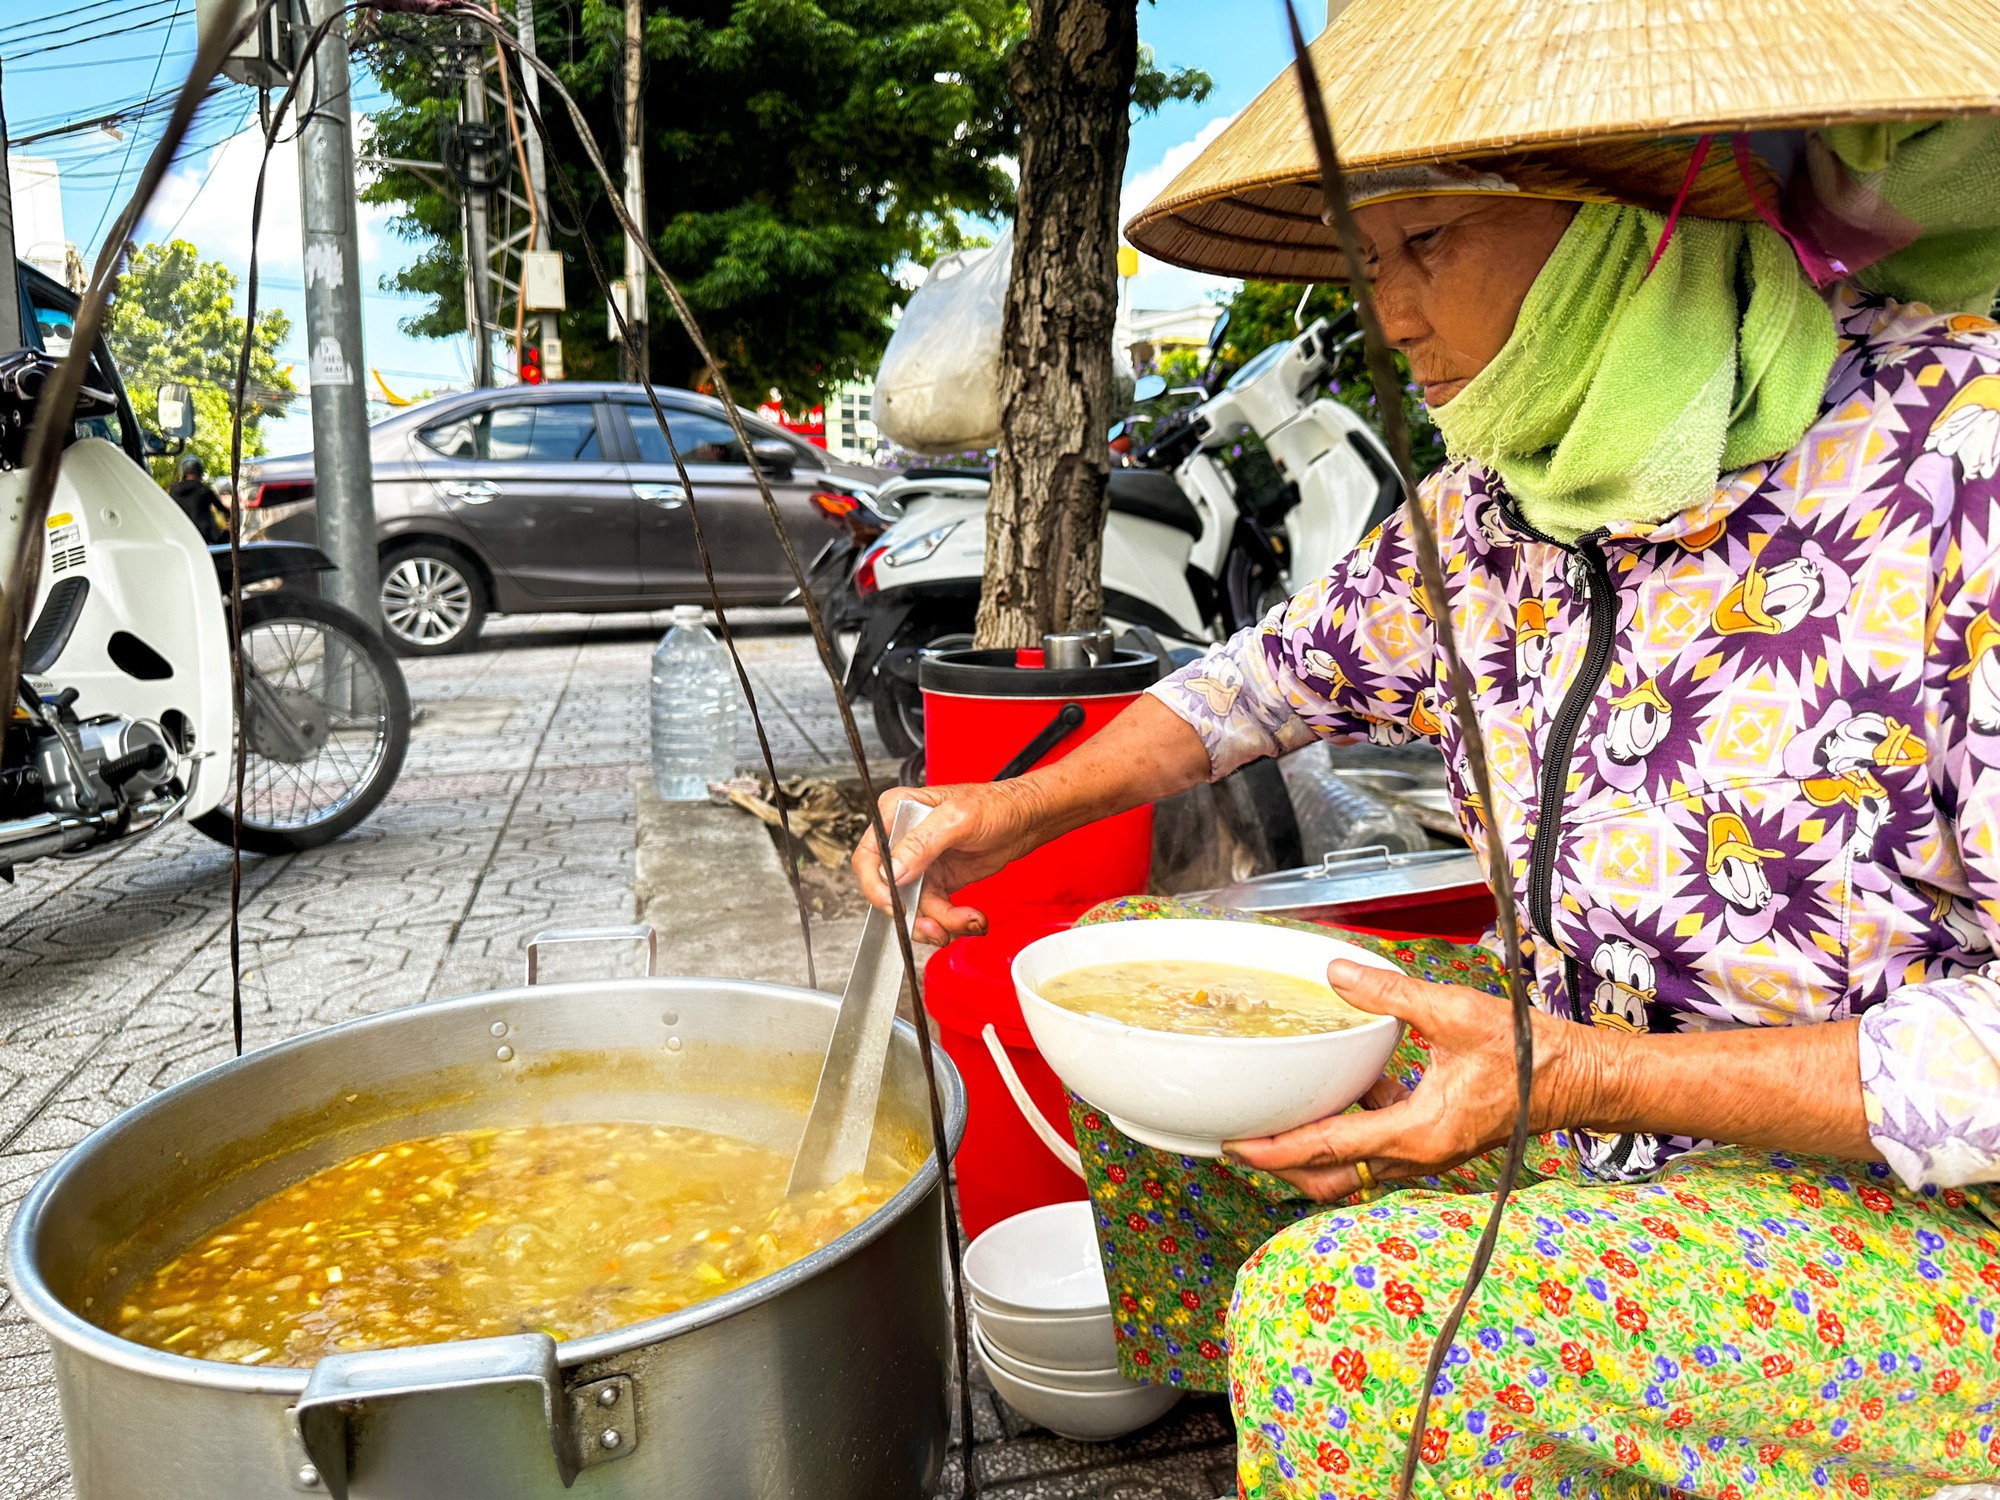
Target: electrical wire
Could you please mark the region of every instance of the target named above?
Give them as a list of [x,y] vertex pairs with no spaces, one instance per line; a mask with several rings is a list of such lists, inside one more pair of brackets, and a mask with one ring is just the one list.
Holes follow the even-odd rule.
[[[114,0],[104,0],[104,8],[111,11],[111,15],[79,16],[91,6],[53,13],[36,21],[13,23],[0,29],[0,45],[12,46],[24,41],[39,41],[100,25],[111,19],[122,18],[126,24],[110,26],[87,41],[127,34],[138,27],[130,18],[134,13],[171,6],[176,7],[176,14],[184,13],[185,0],[140,0],[135,4],[119,8]],[[67,24],[44,28],[40,22],[61,19]]]
[[[143,99],[107,112],[81,119],[67,120],[46,128],[37,128],[10,135],[7,146],[11,151],[41,141],[80,133],[109,124],[135,124],[156,114],[172,112],[177,106],[177,95],[171,91],[149,99]],[[198,105],[218,96],[223,90],[219,85],[208,89],[197,101]]]
[[164,16],[156,16],[143,21],[86,36],[12,52],[7,61],[16,62],[24,58],[95,44],[100,41],[128,36],[155,26],[171,24],[189,13],[183,6]]
[[[113,180],[114,185],[107,196],[99,217],[85,244],[95,244],[130,163],[132,154],[138,143],[139,133],[134,131],[125,148],[118,171]],[[145,92],[150,96],[156,91],[160,74],[173,41],[175,25],[169,22]],[[184,12],[175,12],[176,18]]]
[[[63,6],[38,15],[30,16],[0,24],[0,44],[8,43],[23,33],[32,36],[46,32],[54,22],[83,24],[82,18],[88,17],[92,12],[118,14],[133,7],[120,5],[120,0],[83,0],[80,4]],[[103,14],[99,14],[96,19],[103,19]]]
[[94,58],[70,62],[44,64],[8,69],[9,78],[60,71],[64,72],[120,66],[149,60],[150,54],[138,54],[117,58]]

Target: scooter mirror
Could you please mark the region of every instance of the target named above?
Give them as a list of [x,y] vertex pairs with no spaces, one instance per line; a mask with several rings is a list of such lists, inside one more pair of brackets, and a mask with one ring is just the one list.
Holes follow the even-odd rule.
[[1163,376],[1156,374],[1150,374],[1139,377],[1135,382],[1133,392],[1133,402],[1138,403],[1154,400],[1166,392],[1167,382]]
[[166,439],[190,439],[195,433],[195,414],[188,385],[178,382],[166,382],[156,388],[157,419],[160,436]]
[[1226,309],[1219,314],[1212,326],[1207,341],[1206,348],[1212,353],[1221,347],[1230,323],[1230,314]]

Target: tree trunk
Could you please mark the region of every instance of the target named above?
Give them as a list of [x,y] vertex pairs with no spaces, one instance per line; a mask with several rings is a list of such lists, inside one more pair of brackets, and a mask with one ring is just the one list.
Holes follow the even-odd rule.
[[1014,60],[1009,84],[1022,114],[1019,191],[1000,371],[1001,435],[988,510],[983,592],[976,632],[977,645],[997,648],[1039,645],[1044,632],[1094,628],[1102,618],[1101,557],[1109,460],[1106,437],[1113,413],[1112,343],[1116,306],[1117,213],[1127,148],[1130,98],[1137,57],[1136,0],[1031,0],[1028,32]]

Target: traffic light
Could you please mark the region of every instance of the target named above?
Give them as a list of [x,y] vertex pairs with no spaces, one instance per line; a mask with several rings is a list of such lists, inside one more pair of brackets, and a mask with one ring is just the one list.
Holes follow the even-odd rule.
[[519,363],[519,380],[524,385],[541,385],[545,380],[540,350],[531,346],[522,347]]

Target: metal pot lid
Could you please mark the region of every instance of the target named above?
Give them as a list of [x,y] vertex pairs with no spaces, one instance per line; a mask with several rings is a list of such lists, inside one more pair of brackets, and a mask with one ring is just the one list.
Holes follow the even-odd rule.
[[1186,895],[1180,899],[1249,911],[1272,911],[1331,906],[1347,906],[1386,899],[1468,888],[1486,889],[1486,882],[1477,858],[1466,849],[1392,853],[1380,845],[1330,853],[1318,864],[1261,875],[1217,890]]

